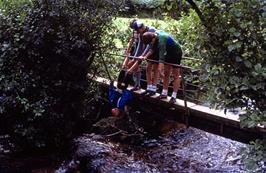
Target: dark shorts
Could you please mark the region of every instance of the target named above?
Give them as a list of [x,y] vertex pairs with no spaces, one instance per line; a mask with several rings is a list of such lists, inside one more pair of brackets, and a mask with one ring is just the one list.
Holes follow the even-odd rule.
[[[182,50],[180,49],[171,49],[169,50],[168,50],[165,58],[165,62],[168,63],[180,65],[182,57]],[[177,66],[172,66],[175,67]]]

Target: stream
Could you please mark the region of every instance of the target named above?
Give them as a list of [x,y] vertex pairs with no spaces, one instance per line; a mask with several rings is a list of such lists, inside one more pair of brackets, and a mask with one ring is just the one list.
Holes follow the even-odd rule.
[[117,142],[113,142],[101,136],[94,134],[85,134],[76,140],[78,147],[73,160],[69,162],[64,162],[56,171],[56,173],[63,173],[76,172],[87,173],[91,172],[112,173],[172,173],[192,173],[196,172],[207,173],[232,173],[243,172],[243,165],[239,151],[241,147],[245,147],[245,144],[240,143],[193,128],[189,128],[187,129],[177,130],[171,131],[158,137],[146,139],[137,145],[130,145]]
[[[9,135],[0,135],[0,173],[240,173],[245,172],[242,167],[244,167],[241,156],[239,152],[241,148],[247,145],[239,142],[238,142],[190,127],[184,129],[184,125],[173,121],[167,121],[159,126],[154,127],[160,127],[161,134],[152,136],[142,135],[142,138],[138,135],[123,135],[112,130],[110,135],[100,134],[96,132],[83,134],[74,140],[74,149],[73,153],[64,153],[68,159],[62,158],[58,158],[54,153],[42,153],[31,155],[28,153],[19,156],[12,156],[13,145],[9,141]],[[122,126],[126,129],[130,129],[131,123],[126,124],[125,122],[130,122],[126,119],[117,122],[116,118],[110,117],[106,118],[110,124],[111,120],[118,125]],[[99,125],[108,124],[106,121],[101,121]],[[104,132],[101,128],[99,131]],[[105,133],[110,134],[110,131]]]

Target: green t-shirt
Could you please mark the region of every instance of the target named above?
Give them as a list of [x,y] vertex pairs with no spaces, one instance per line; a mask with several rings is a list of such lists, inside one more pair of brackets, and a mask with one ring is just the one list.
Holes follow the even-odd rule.
[[156,33],[158,37],[157,42],[158,40],[158,45],[154,47],[154,49],[152,50],[158,49],[159,53],[159,62],[164,62],[166,54],[174,54],[174,52],[181,51],[181,47],[179,43],[173,39],[170,35],[163,31],[156,31]]

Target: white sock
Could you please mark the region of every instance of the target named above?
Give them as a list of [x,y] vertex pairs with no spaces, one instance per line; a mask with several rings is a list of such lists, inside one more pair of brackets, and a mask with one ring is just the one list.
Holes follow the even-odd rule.
[[156,92],[157,88],[156,85],[151,85],[151,91]]
[[163,95],[167,95],[168,94],[168,90],[164,89],[163,89],[161,94]]
[[177,92],[173,92],[171,97],[176,98],[177,94]]
[[152,85],[147,85],[147,91],[151,91],[152,87]]

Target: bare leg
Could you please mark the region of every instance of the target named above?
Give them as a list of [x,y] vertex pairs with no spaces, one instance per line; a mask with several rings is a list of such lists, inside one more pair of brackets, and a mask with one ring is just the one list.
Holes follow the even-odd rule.
[[152,69],[152,63],[151,62],[147,62],[146,71],[146,73],[147,85],[151,85],[152,83],[151,73]]
[[169,65],[165,65],[164,68],[164,73],[163,88],[164,90],[168,90],[169,82],[170,78],[171,66]]
[[174,81],[173,88],[173,92],[176,92],[176,94],[180,86],[180,80],[181,82],[180,77],[180,68],[173,68],[172,72],[173,72]]
[[138,88],[140,88],[141,84],[140,86],[141,75],[141,71],[137,70],[134,74],[135,79],[135,83],[134,87],[137,89]]
[[159,73],[158,68],[158,64],[153,64],[153,72],[152,85],[156,86],[158,81],[158,77]]

